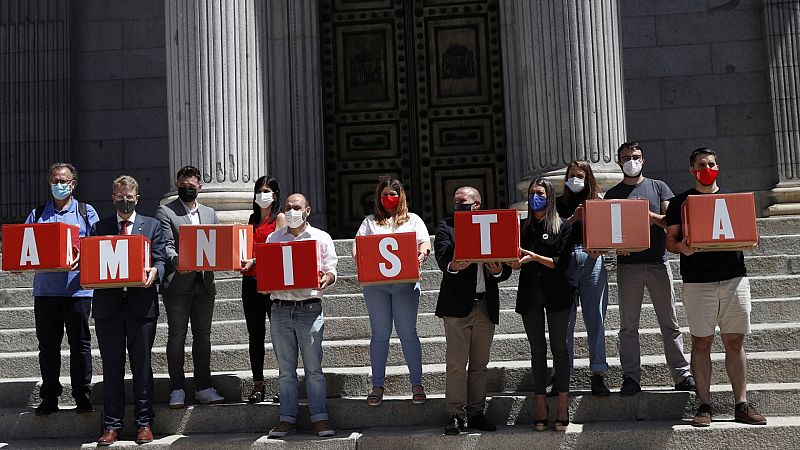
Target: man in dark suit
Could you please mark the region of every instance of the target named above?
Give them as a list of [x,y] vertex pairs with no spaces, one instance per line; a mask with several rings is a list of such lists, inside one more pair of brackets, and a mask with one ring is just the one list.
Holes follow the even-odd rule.
[[151,242],[151,257],[152,267],[146,268],[147,280],[144,287],[111,288],[94,290],[96,302],[92,310],[103,367],[104,410],[102,435],[98,440],[98,445],[104,446],[113,444],[118,438],[123,425],[125,403],[124,392],[125,354],[127,348],[133,380],[134,403],[134,413],[138,427],[136,442],[140,444],[153,441],[152,422],[154,416],[152,407],[153,377],[151,362],[151,353],[155,338],[157,318],[159,312],[158,303],[157,280],[164,276],[165,248],[160,224],[157,220],[135,213],[135,207],[139,198],[138,182],[132,177],[123,175],[114,180],[112,197],[117,211],[116,215],[101,220],[92,227],[91,235],[124,235],[137,234],[146,236]]
[[[438,224],[434,243],[435,257],[443,275],[435,314],[444,320],[446,343],[446,406],[449,419],[444,434],[454,435],[467,431],[467,427],[483,431],[495,431],[496,427],[483,414],[486,395],[487,367],[495,326],[499,321],[499,294],[498,283],[510,278],[512,268],[501,263],[471,263],[454,260],[455,234],[452,218],[447,218]],[[457,211],[479,210],[481,206],[480,193],[474,187],[464,186],[455,191],[453,208]]]
[[168,319],[167,361],[171,387],[169,406],[174,409],[184,408],[186,402],[184,366],[185,356],[185,343],[190,320],[192,329],[192,352],[195,388],[194,400],[200,403],[222,403],[225,399],[212,387],[210,364],[211,348],[210,335],[216,290],[214,282],[214,273],[210,271],[178,271],[179,237],[180,226],[186,224],[217,224],[218,220],[215,210],[199,203],[196,198],[202,187],[200,170],[192,166],[185,166],[178,171],[176,177],[177,199],[159,207],[155,218],[161,222],[166,251],[166,271],[162,285],[162,292]]

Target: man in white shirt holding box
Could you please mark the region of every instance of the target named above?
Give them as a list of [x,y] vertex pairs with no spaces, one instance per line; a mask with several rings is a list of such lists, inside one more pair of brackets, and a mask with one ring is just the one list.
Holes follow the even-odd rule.
[[306,289],[271,291],[271,297],[273,301],[270,326],[271,338],[279,369],[280,413],[280,423],[269,432],[269,437],[283,437],[295,433],[298,413],[297,374],[298,347],[303,358],[310,417],[314,432],[320,437],[333,436],[335,432],[329,422],[326,404],[326,381],[322,369],[322,343],[324,327],[324,316],[322,310],[323,289],[335,283],[337,260],[334,244],[329,234],[308,224],[307,219],[311,212],[308,200],[301,194],[293,194],[286,199],[285,208],[287,227],[273,232],[268,238],[267,243],[274,243],[313,240],[317,241],[319,254],[322,264],[319,276],[320,289]]

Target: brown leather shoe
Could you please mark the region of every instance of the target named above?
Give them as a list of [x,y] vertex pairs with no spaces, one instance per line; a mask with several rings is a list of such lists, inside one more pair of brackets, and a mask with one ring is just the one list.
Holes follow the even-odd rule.
[[694,417],[691,422],[691,425],[697,427],[708,427],[711,425],[713,412],[712,408],[710,404],[701,404],[698,409]]
[[119,431],[110,428],[106,428],[98,439],[97,444],[99,446],[108,446],[116,442],[119,437]]
[[140,426],[138,430],[137,436],[135,442],[138,444],[143,444],[148,443],[153,441],[153,435],[152,430],[150,426]]
[[767,425],[767,419],[757,411],[751,403],[745,402],[735,404],[735,421],[738,422],[753,425]]

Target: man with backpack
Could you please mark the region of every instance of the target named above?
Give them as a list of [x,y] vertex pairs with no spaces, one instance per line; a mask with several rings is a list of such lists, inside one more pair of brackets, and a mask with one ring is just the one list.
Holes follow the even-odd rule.
[[[48,415],[58,410],[58,398],[63,391],[59,380],[61,362],[61,346],[65,328],[70,350],[70,372],[73,396],[77,406],[76,413],[89,413],[93,411],[89,398],[92,373],[91,343],[89,329],[89,318],[93,291],[81,288],[77,257],[71,271],[39,273],[35,275],[33,285],[35,326],[38,343],[40,371],[43,379],[40,389],[41,404],[36,408],[36,415]],[[72,196],[77,184],[77,171],[71,164],[58,162],[50,166],[49,181],[52,199],[29,214],[25,223],[44,223],[61,222],[81,227],[79,237],[88,236],[92,226],[98,219],[95,209],[90,205],[78,201]]]

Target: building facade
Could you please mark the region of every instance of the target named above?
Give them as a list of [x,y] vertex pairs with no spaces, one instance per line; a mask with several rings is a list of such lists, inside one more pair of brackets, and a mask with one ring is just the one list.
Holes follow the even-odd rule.
[[253,180],[266,173],[279,177],[285,195],[294,190],[308,194],[316,222],[341,237],[350,237],[372,202],[372,190],[380,175],[398,176],[407,185],[412,209],[432,225],[447,212],[454,187],[467,183],[482,189],[488,207],[505,207],[522,199],[519,190],[531,176],[558,176],[570,159],[588,159],[606,185],[621,178],[614,160],[617,144],[635,139],[645,147],[646,175],[665,180],[677,193],[690,185],[687,154],[698,146],[711,146],[720,153],[720,183],[731,189],[756,191],[760,215],[800,213],[800,60],[800,0],[540,0],[139,0],[6,0],[0,3],[0,222],[18,222],[48,197],[46,167],[55,160],[68,160],[78,167],[77,197],[95,205],[102,215],[111,214],[110,181],[122,172],[135,176],[142,184],[141,212],[151,214],[159,202],[174,195],[173,173],[186,163],[200,167],[205,183],[200,201],[217,208],[226,221],[240,221],[251,207]]

